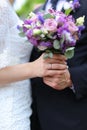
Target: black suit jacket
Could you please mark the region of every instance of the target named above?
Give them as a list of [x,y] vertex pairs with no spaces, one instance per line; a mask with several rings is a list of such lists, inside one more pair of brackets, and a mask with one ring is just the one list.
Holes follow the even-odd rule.
[[[69,88],[63,89],[65,90],[59,91],[55,90],[44,84],[42,79],[40,78],[36,78],[31,80],[32,86],[33,106],[32,104],[33,112],[33,114],[31,120],[31,130],[87,130],[87,8],[87,0],[80,0],[81,5],[80,9],[79,9],[73,14],[75,18],[85,15],[86,17],[85,24],[86,28],[82,34],[81,38],[80,39],[77,43],[75,50],[75,54],[73,58],[67,61],[69,66],[69,69],[71,76],[72,81],[74,86],[75,92],[75,93]],[[31,58],[31,62],[32,61],[39,57],[40,55],[34,47],[33,49]]]

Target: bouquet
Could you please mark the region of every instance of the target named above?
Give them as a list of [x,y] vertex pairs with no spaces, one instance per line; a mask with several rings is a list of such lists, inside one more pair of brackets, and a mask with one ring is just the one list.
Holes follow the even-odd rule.
[[23,23],[20,27],[19,25],[18,28],[20,31],[20,36],[26,36],[29,42],[39,49],[41,51],[45,52],[45,58],[48,57],[52,57],[54,53],[61,54],[65,55],[67,58],[72,58],[74,54],[74,50],[77,40],[79,40],[81,33],[85,27],[84,24],[84,20],[85,16],[79,17],[78,19],[74,19],[74,18],[71,14],[71,12],[80,7],[79,1],[78,0],[74,0],[74,1],[67,2],[64,7],[64,12],[58,11],[52,10],[54,9],[49,9],[48,12],[43,11],[39,12],[36,14],[32,12],[31,12],[26,20],[25,19]]

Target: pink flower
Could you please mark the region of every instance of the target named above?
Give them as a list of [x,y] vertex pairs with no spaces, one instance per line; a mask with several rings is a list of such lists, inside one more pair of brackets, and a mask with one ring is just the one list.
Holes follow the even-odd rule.
[[48,31],[54,32],[57,31],[57,23],[55,19],[46,19],[44,23],[44,28]]
[[71,33],[71,35],[75,38],[73,39],[78,40],[79,39],[78,36],[78,30],[79,30],[77,26],[76,26],[74,22],[70,21],[66,24],[68,24],[68,28]]
[[68,23],[68,27],[69,31],[73,34],[78,31],[78,27],[73,23],[75,22],[69,21]]

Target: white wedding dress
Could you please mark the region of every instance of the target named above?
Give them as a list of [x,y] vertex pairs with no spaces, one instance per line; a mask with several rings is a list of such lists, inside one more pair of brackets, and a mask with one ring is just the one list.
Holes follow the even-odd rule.
[[[30,117],[32,112],[31,107],[32,100],[31,95],[31,90],[30,81],[28,80],[23,80],[25,81],[15,82],[17,83],[8,84],[4,86],[0,86],[0,130],[30,130]],[[0,69],[4,68],[4,67],[13,65],[17,64],[21,64],[29,61],[30,54],[32,49],[32,46],[28,43],[25,42],[26,39],[22,38],[19,37],[17,27],[20,21],[19,19],[11,7],[9,0],[0,0]],[[9,76],[9,73],[8,74]]]

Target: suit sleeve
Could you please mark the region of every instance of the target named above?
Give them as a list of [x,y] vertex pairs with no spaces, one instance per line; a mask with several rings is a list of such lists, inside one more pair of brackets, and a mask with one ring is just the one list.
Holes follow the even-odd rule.
[[81,99],[82,98],[87,97],[87,63],[85,63],[85,64],[78,67],[74,67],[70,68],[69,69],[71,75],[71,79],[73,83],[75,91],[76,97],[77,99]]

